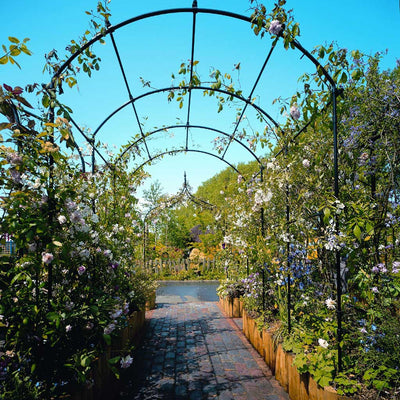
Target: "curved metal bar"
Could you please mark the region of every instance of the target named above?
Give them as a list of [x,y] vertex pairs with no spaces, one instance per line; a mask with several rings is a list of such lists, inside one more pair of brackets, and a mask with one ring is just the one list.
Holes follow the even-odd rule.
[[182,148],[184,149],[176,149],[159,153],[154,156],[150,159],[147,160],[138,166],[133,172],[133,174],[134,174],[146,165],[155,159],[162,157],[165,155],[172,155],[183,152],[192,152],[199,153],[207,155],[212,156],[227,164],[230,167],[238,174],[242,176],[244,180],[246,180],[245,179],[238,169],[232,165],[232,164],[218,156],[212,153],[200,150],[194,149],[186,149]]
[[153,90],[140,95],[126,102],[119,107],[107,116],[94,132],[95,136],[98,132],[104,125],[107,122],[115,115],[120,111],[131,103],[151,95],[169,91],[184,90],[208,90],[228,95],[233,97],[251,106],[256,110],[266,117],[275,127],[279,128],[279,124],[264,110],[260,107],[253,103],[250,100],[236,94],[223,89],[214,89],[210,87],[206,86],[198,86],[192,87],[189,85],[185,86],[179,86],[169,87],[158,89]]
[[[138,21],[162,15],[182,13],[198,13],[224,16],[244,21],[249,23],[253,23],[252,18],[235,13],[226,11],[212,9],[192,7],[193,8],[177,8],[158,11],[143,14],[126,20],[115,25],[108,26],[104,33],[99,33],[81,47],[79,51],[70,56],[59,68],[52,78],[52,82],[60,76],[66,68],[70,65],[72,61],[93,44],[109,34],[125,26]],[[297,40],[293,40],[292,42],[295,47],[300,51],[319,69],[320,69],[331,85],[332,87],[336,87],[335,83],[330,75],[314,56],[305,49]]]
[[115,25],[108,26],[103,33],[99,33],[81,47],[80,50],[70,56],[60,67],[52,77],[52,81],[59,77],[62,73],[71,63],[76,58],[87,49],[102,38],[129,24],[145,19],[163,15],[182,13],[199,13],[221,15],[252,23],[251,18],[246,16],[226,11],[217,10],[201,8],[177,8],[158,11],[143,14],[126,20]]
[[[196,125],[189,125],[188,128],[192,128],[209,130],[231,138],[231,135],[218,129],[206,126]],[[170,129],[181,128],[187,128],[187,125],[171,125],[166,127],[160,128],[148,133],[146,137],[148,137],[159,132]],[[241,141],[235,138],[234,137],[234,141],[246,149],[255,159],[261,165],[261,161],[255,153]],[[138,144],[143,138],[140,138],[134,142],[127,147],[121,154],[118,158],[117,161],[123,157],[130,149]]]

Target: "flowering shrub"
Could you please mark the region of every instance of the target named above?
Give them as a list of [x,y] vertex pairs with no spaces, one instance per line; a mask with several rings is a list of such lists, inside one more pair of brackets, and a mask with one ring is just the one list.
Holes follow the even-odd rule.
[[[72,391],[76,385],[91,384],[91,374],[94,362],[118,338],[120,330],[125,328],[131,311],[143,309],[148,296],[155,286],[148,276],[136,270],[133,263],[139,226],[136,214],[132,211],[137,201],[132,192],[132,183],[140,183],[140,173],[133,178],[126,171],[126,163],[121,163],[113,171],[98,168],[94,173],[83,173],[75,165],[71,150],[62,151],[63,142],[71,149],[74,145],[68,120],[61,116],[51,120],[45,112],[41,123],[26,115],[21,115],[21,122],[15,122],[12,104],[31,105],[22,97],[23,91],[4,85],[4,90],[0,89],[0,112],[10,122],[1,124],[2,133],[8,135],[0,147],[0,181],[4,195],[0,201],[4,213],[1,220],[1,232],[12,236],[17,252],[1,258],[0,293],[0,397],[10,399],[28,399],[57,398]],[[127,368],[131,363],[130,349],[120,349],[121,353],[110,361],[110,366],[117,375],[119,368]],[[44,108],[60,103],[50,102],[48,92],[39,92],[43,97]],[[56,115],[62,115],[63,111],[62,107],[53,110]],[[112,207],[118,199],[118,208]]]
[[[319,58],[329,57],[326,67],[338,83],[347,83],[344,87],[346,97],[339,101],[339,133],[340,199],[334,197],[332,187],[333,177],[332,172],[333,156],[331,139],[330,118],[322,114],[313,118],[314,127],[294,140],[289,139],[302,124],[310,121],[310,110],[325,102],[329,93],[313,91],[308,86],[320,76],[304,76],[305,90],[282,105],[282,112],[288,119],[282,130],[276,133],[278,142],[275,153],[289,143],[287,151],[280,153],[280,157],[267,157],[264,162],[263,182],[257,174],[257,166],[248,164],[249,176],[246,180],[226,179],[226,174],[220,173],[224,199],[213,196],[213,201],[220,208],[225,227],[224,244],[238,249],[249,262],[248,271],[242,268],[234,280],[240,283],[244,277],[246,292],[243,297],[245,307],[260,316],[259,321],[268,325],[275,319],[281,321],[276,336],[285,337],[284,347],[296,353],[296,364],[300,371],[310,372],[321,385],[335,385],[340,393],[357,394],[361,398],[371,389],[385,397],[397,396],[399,375],[397,350],[400,295],[399,212],[399,164],[398,160],[399,96],[399,66],[392,71],[379,72],[379,55],[367,58],[357,52],[337,51],[331,46],[315,50]],[[340,280],[343,292],[338,305],[336,266],[339,252]],[[341,340],[339,344],[337,320],[340,304],[342,321]],[[338,370],[338,346],[342,349],[342,374]],[[213,190],[205,184],[198,192],[204,194]],[[268,146],[268,140],[261,137],[259,141]],[[264,233],[260,228],[264,220]]]
[[243,296],[244,292],[244,285],[240,282],[235,281],[227,279],[228,280],[221,281],[220,285],[217,289],[217,293],[219,297],[227,297],[231,299],[234,298],[240,298]]

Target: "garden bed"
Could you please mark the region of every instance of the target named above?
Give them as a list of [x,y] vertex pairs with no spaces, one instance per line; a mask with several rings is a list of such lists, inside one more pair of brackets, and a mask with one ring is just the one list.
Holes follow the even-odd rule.
[[225,313],[229,318],[241,318],[243,314],[243,305],[242,301],[238,298],[224,297],[220,297],[219,299],[219,303],[221,307]]
[[118,398],[119,390],[119,381],[112,372],[108,360],[117,355],[129,344],[138,345],[142,337],[144,331],[145,315],[145,311],[140,310],[132,313],[128,320],[128,326],[121,331],[119,336],[112,345],[108,346],[102,356],[97,359],[93,367],[92,374],[92,386],[81,388],[74,390],[69,399],[72,400],[112,400]]
[[349,397],[338,395],[333,387],[329,387],[321,388],[309,374],[300,374],[297,369],[293,364],[294,358],[293,354],[285,352],[280,344],[276,346],[271,332],[264,328],[261,332],[257,327],[256,321],[252,318],[243,309],[243,332],[252,345],[263,358],[280,384],[289,394],[291,400],[348,400]]

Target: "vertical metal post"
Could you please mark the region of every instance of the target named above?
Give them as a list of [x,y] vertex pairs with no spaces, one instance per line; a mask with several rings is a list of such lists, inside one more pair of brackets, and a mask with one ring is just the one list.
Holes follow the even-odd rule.
[[263,264],[262,269],[262,308],[264,312],[265,310],[265,268]]
[[114,165],[113,172],[113,222],[115,222],[116,208],[116,174],[115,167]]
[[[261,222],[261,233],[263,239],[265,236],[265,222],[264,211],[264,207],[261,207],[261,216],[260,214]],[[262,184],[264,181],[264,179],[263,172],[264,168],[262,164],[260,167],[260,178]]]
[[[290,259],[290,244],[289,240],[290,234],[289,226],[290,220],[290,209],[289,198],[290,194],[288,181],[286,178],[286,191],[285,195],[286,207],[286,231],[287,241],[286,245],[287,267],[287,310],[288,328],[288,332],[291,333],[291,287],[290,280],[291,282]],[[285,159],[287,163],[288,145],[286,145],[285,150]],[[288,173],[288,168],[287,171]]]
[[[50,152],[49,159],[49,177],[48,200],[48,204],[49,210],[48,215],[49,231],[48,229],[49,238],[49,242],[53,241],[52,240],[53,232],[53,227],[55,216],[55,209],[54,186],[54,158]],[[47,299],[48,305],[48,309],[50,309],[52,297],[53,277],[53,263],[48,264],[48,286],[47,284],[48,295]],[[49,110],[49,122],[53,124],[55,119],[54,108],[51,104]],[[52,133],[49,138],[49,141],[54,145],[54,128],[52,128]],[[49,94],[51,98],[54,88],[52,84]],[[52,98],[50,102],[53,102]]]
[[[95,135],[93,134],[91,139],[92,151],[91,160],[91,164],[92,180],[94,179],[95,169],[96,171],[95,162],[96,162],[95,155]],[[91,203],[92,201],[92,210],[94,214],[95,212],[95,198],[92,198]]]
[[145,271],[146,269],[146,220],[144,220],[143,227],[143,267]]
[[[338,362],[338,368],[339,372],[342,371],[342,350],[341,346],[342,338],[342,300],[341,302],[342,295],[341,278],[340,255],[340,249],[336,249],[336,278],[337,300],[337,340]],[[333,150],[334,172],[334,194],[336,199],[339,200],[339,179],[338,156],[338,148],[337,125],[337,90],[336,86],[332,86],[332,108],[333,106],[332,115],[333,139]],[[338,215],[336,215],[335,222],[335,234],[339,235],[339,220]]]

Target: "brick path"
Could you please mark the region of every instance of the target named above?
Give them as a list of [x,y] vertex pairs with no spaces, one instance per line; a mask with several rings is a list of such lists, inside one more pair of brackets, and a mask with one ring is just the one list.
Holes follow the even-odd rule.
[[248,342],[234,321],[224,317],[216,302],[186,302],[175,304],[161,304],[151,312],[145,337],[142,345],[135,354],[135,365],[128,370],[131,377],[121,393],[121,400],[186,399],[195,400],[199,399],[288,400],[288,396],[272,376],[270,371],[259,355]]

